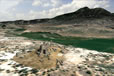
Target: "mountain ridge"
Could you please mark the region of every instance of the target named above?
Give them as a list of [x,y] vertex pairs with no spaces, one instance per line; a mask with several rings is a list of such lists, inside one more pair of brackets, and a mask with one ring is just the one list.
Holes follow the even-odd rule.
[[81,8],[74,12],[64,14],[57,16],[53,18],[48,18],[40,19],[26,20],[20,20],[10,21],[6,21],[0,22],[0,23],[5,24],[9,23],[12,24],[13,23],[17,25],[20,24],[25,25],[32,24],[43,23],[47,22],[45,23],[53,23],[53,21],[59,21],[63,22],[64,21],[71,20],[86,19],[99,19],[107,17],[108,18],[114,19],[114,13],[110,13],[110,12],[102,8],[93,8],[91,9],[87,7],[82,7],[84,8]]
[[113,14],[108,11],[102,8],[97,8],[91,9],[87,7],[83,7],[85,8],[80,8],[80,9],[74,12],[65,14],[58,16],[55,17],[55,19],[66,16],[70,17],[73,16],[76,18],[101,18],[107,16],[113,16],[111,15]]

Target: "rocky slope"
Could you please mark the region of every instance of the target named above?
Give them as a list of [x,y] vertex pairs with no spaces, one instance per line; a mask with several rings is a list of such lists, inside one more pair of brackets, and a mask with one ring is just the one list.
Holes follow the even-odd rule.
[[[81,48],[76,48],[69,46],[65,46],[58,44],[50,42],[45,42],[41,41],[31,40],[21,37],[6,37],[3,32],[0,32],[0,76],[113,76],[114,74],[114,54],[99,52],[98,52],[94,50],[89,50]],[[57,63],[51,66],[49,64],[49,62],[52,64],[51,62]],[[37,67],[33,67],[36,65],[37,64]],[[47,63],[44,61],[47,60]],[[37,63],[38,61],[40,63]],[[47,65],[48,65],[48,67],[47,69]],[[46,66],[45,68],[43,67]]]

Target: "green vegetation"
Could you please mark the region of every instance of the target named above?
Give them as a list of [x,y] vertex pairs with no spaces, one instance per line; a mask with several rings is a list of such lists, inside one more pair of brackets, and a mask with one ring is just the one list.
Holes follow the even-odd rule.
[[24,28],[20,28],[15,30],[16,32],[25,31],[25,29]]
[[18,36],[23,36],[28,38],[40,40],[47,41],[51,41],[65,45],[71,45],[75,47],[86,48],[86,49],[95,50],[102,52],[105,52],[114,53],[114,39],[110,39],[96,38],[86,38],[72,37],[64,37],[60,35],[54,33],[44,32],[32,32],[28,33],[24,33]]

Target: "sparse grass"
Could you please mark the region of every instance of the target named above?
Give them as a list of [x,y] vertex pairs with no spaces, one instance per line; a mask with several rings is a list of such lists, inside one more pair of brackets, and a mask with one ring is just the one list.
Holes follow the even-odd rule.
[[[110,39],[98,38],[86,38],[72,37],[64,37],[60,35],[54,33],[40,32],[32,32],[28,33],[24,33],[18,36],[28,37],[27,38],[39,40],[47,41],[51,41],[65,45],[71,45],[75,47],[86,48],[86,49],[95,50],[102,52],[105,52],[114,53],[114,39]],[[43,35],[46,35],[48,37],[43,37]]]

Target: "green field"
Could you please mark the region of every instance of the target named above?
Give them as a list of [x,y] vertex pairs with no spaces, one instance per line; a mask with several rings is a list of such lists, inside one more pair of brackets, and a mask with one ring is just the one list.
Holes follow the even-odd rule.
[[86,48],[86,49],[95,50],[102,52],[105,52],[114,53],[114,39],[110,39],[96,38],[86,38],[72,37],[64,37],[60,35],[54,33],[44,32],[33,32],[35,33],[31,32],[29,33],[24,33],[18,36],[28,37],[26,38],[28,38],[40,40],[47,41],[51,41],[61,44],[66,45],[68,45],[66,46],[71,45],[75,47]]

